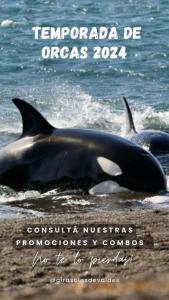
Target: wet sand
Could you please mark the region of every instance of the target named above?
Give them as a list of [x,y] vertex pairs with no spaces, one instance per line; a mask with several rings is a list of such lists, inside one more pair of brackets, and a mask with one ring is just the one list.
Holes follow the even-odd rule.
[[[38,217],[20,219],[6,220],[1,220],[0,225],[1,229],[0,238],[1,262],[0,267],[0,300],[9,299],[63,299],[146,299],[169,299],[169,209],[151,210],[126,210],[124,211],[120,210],[109,213],[94,213],[50,215],[46,217]],[[120,250],[120,256],[132,257],[132,261],[126,264],[120,262],[112,264],[97,264],[90,268],[88,263],[89,257],[100,257],[115,256],[119,250],[106,249],[104,248],[94,249],[88,248],[84,249],[80,249],[80,255],[85,258],[83,262],[79,264],[74,264],[73,257],[77,251],[68,249],[64,250],[48,249],[38,250],[38,255],[44,258],[50,258],[48,263],[44,264],[37,263],[33,269],[32,264],[38,249],[26,249],[16,250],[13,246],[12,241],[13,237],[22,236],[22,232],[24,225],[31,224],[89,224],[93,223],[114,224],[133,224],[137,225],[137,236],[150,235],[154,238],[154,249],[134,250]],[[62,279],[69,278],[82,279],[84,282],[74,283],[65,283],[57,284],[55,280]],[[67,258],[64,263],[57,266],[53,257],[60,252]],[[109,280],[111,277],[115,282],[114,283],[106,282],[87,283],[91,278]]]

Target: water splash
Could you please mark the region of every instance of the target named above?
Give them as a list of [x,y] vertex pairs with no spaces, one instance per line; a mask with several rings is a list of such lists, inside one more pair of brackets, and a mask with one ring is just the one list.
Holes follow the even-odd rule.
[[[113,133],[125,136],[125,116],[122,103],[122,99],[110,99],[107,101],[95,98],[84,90],[78,85],[73,85],[64,81],[51,82],[51,86],[46,86],[45,84],[37,90],[33,87],[22,90],[23,89],[18,90],[15,96],[17,96],[26,100],[33,105],[57,128],[68,127],[90,128],[95,129],[112,132]],[[152,107],[143,105],[138,107],[131,107],[135,124],[138,131],[145,128],[158,129],[169,131],[169,112],[167,111],[156,112]],[[9,101],[4,113],[5,114],[0,116],[0,132],[3,136],[7,135],[7,139],[11,134],[15,138],[16,134],[20,133],[22,129],[22,125],[20,117],[17,111]],[[122,109],[118,109],[117,106],[119,107]]]

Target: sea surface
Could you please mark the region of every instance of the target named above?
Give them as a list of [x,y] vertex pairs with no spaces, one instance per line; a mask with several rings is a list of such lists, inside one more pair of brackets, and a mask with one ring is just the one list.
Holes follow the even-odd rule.
[[[118,134],[123,136],[125,132],[125,120],[122,96],[125,95],[128,99],[132,109],[137,130],[145,128],[159,129],[169,132],[169,40],[168,36],[169,4],[167,0],[123,0],[115,1],[107,0],[103,1],[99,0],[71,0],[67,1],[55,0],[0,0],[0,148],[19,137],[22,129],[21,119],[18,111],[11,101],[12,97],[19,97],[29,101],[56,127],[76,127],[93,128]],[[36,191],[21,193],[17,193],[5,187],[0,187],[0,217],[10,218],[33,214],[38,215],[49,213],[82,212],[121,209],[128,207],[132,209],[154,207],[169,207],[169,196],[160,196],[156,195],[148,196],[135,193],[119,194],[98,197],[84,196],[78,195],[76,191],[70,191],[66,193],[60,193],[56,191],[50,191],[46,194],[41,194]],[[125,26],[141,26],[141,40],[123,40],[121,34],[119,40],[73,40],[69,39],[55,41],[43,40],[35,40],[32,30],[33,26],[74,27],[86,26],[90,28],[96,26],[117,27],[120,33]],[[79,47],[86,46],[91,50],[94,46],[125,46],[127,53],[126,59],[104,59],[94,60],[91,55],[86,59],[65,59],[43,60],[40,52],[44,46],[65,46],[71,47],[75,46]],[[167,176],[169,176],[169,157],[159,157]]]

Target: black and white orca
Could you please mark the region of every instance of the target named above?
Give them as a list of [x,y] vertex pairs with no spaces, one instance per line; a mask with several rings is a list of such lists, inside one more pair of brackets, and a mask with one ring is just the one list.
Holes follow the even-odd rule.
[[169,134],[165,132],[158,130],[145,130],[138,132],[136,130],[133,119],[132,113],[127,100],[124,96],[123,99],[126,115],[126,136],[127,138],[143,147],[150,152],[155,155],[169,154]]
[[121,137],[112,134],[94,130],[69,128],[63,129],[58,129],[49,124],[45,118],[33,107],[23,100],[16,98],[12,100],[21,113],[23,124],[23,130],[21,136],[15,141],[4,148],[0,152],[0,184],[8,186],[18,191],[23,190],[48,190],[59,187],[65,190],[72,188],[82,189],[83,191],[91,194],[104,193],[110,193],[116,191],[120,186],[123,190],[128,189],[135,191],[154,193],[166,190],[166,179],[161,166],[154,156],[136,144]]

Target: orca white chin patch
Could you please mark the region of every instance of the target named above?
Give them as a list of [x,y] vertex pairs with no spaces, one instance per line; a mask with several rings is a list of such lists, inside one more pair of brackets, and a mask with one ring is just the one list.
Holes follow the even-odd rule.
[[120,186],[118,183],[117,183],[113,181],[109,180],[108,181],[104,181],[96,185],[89,190],[89,194],[91,195],[100,194],[104,194],[117,193],[121,192],[128,191],[128,189]]
[[117,176],[122,174],[122,170],[121,169],[117,164],[110,160],[104,157],[97,157],[97,161],[103,171],[108,174],[113,176]]

